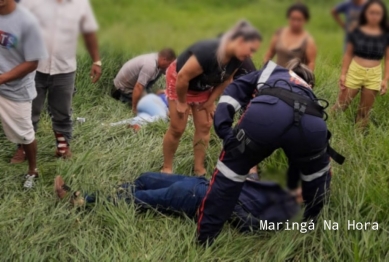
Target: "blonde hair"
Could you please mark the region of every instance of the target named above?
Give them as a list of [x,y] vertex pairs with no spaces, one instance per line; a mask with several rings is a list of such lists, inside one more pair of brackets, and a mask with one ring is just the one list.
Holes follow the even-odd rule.
[[288,63],[286,66],[286,68],[293,71],[294,72],[304,80],[313,88],[315,84],[315,77],[313,72],[303,63],[301,61],[299,58],[295,58],[288,62]]
[[258,40],[261,41],[262,37],[259,31],[247,21],[245,20],[240,20],[234,27],[227,32],[221,36],[220,42],[216,55],[218,63],[220,67],[222,66],[222,62],[225,56],[225,48],[228,42],[233,40],[239,37],[244,37],[242,38],[246,41]]

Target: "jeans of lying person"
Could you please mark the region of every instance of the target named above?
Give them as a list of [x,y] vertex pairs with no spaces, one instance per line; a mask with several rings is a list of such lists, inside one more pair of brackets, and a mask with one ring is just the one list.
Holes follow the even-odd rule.
[[[173,175],[149,172],[148,173],[144,173],[132,183],[125,183],[120,186],[116,198],[124,200],[129,204],[134,203],[145,208],[153,208],[163,212],[183,212],[189,217],[193,218],[196,214],[198,208],[207,191],[209,182],[204,177],[191,177],[180,175]],[[87,203],[91,203],[95,202],[95,198],[92,194],[85,197]]]

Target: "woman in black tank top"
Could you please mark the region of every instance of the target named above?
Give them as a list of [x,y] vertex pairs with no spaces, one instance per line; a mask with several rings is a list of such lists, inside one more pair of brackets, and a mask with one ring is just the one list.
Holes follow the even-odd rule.
[[164,164],[161,172],[168,173],[173,173],[173,158],[178,146],[180,138],[185,130],[187,123],[189,109],[191,109],[195,127],[194,142],[194,153],[195,157],[194,172],[197,175],[204,175],[206,172],[204,165],[206,150],[209,141],[215,102],[222,93],[226,87],[232,80],[236,72],[244,60],[250,57],[259,47],[261,39],[260,33],[252,26],[248,22],[242,21],[238,25],[228,32],[220,39],[215,39],[197,42],[184,51],[170,66],[167,70],[166,75],[167,86],[166,93],[169,101],[170,125],[165,135],[163,143]]

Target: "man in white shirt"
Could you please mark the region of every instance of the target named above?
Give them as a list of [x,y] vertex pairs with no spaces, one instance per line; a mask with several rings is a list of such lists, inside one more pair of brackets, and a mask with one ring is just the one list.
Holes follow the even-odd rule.
[[150,91],[150,87],[176,58],[175,52],[170,48],[164,48],[158,53],[154,53],[137,56],[125,63],[118,73],[114,80],[114,85],[116,90],[113,94],[113,97],[131,105],[133,113],[136,114],[137,105],[143,94]]
[[[32,111],[32,121],[36,132],[40,116],[47,96],[49,111],[51,116],[53,129],[57,143],[56,156],[66,158],[71,156],[69,144],[72,137],[72,124],[71,115],[72,111],[71,107],[74,88],[76,65],[76,53],[78,38],[80,32],[83,36],[85,44],[92,60],[92,66],[90,76],[93,83],[97,82],[101,74],[101,63],[99,55],[96,33],[98,26],[93,13],[89,0],[21,0],[20,3],[34,14],[39,21],[42,29],[45,42],[49,52],[49,58],[39,62],[37,73],[35,79],[38,96],[33,100]],[[24,152],[20,146],[10,163],[18,163],[24,161]]]

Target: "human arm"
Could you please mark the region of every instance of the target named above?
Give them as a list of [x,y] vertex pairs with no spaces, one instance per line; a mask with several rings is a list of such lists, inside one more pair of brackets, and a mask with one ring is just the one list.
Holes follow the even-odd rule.
[[307,63],[308,68],[313,72],[315,68],[315,63],[317,55],[317,48],[313,38],[311,37],[309,37],[307,45],[306,53]]
[[190,80],[201,74],[203,70],[199,62],[196,57],[197,56],[192,55],[186,62],[178,73],[176,82],[177,104],[177,111],[180,116],[183,116],[188,110],[188,105],[186,101],[187,94]]
[[29,61],[21,64],[20,64],[9,71],[3,74],[0,74],[0,85],[10,82],[17,79],[23,78],[23,77],[37,69],[38,63],[38,61]]
[[100,60],[100,58],[98,49],[98,45],[97,36],[95,32],[90,32],[92,33],[84,33],[83,36],[85,45],[91,58],[93,62],[90,74],[92,81],[92,83],[96,83],[100,78],[102,71],[101,66],[95,64],[95,62],[101,61]]
[[214,127],[217,135],[226,142],[233,137],[232,126],[235,114],[241,107],[245,108],[252,98],[253,93],[256,88],[256,82],[262,71],[256,71],[244,76],[243,76],[236,80],[227,87],[224,92],[219,101],[215,112],[214,121]]
[[350,65],[353,57],[353,46],[351,42],[348,42],[347,44],[345,53],[343,59],[341,70],[341,76],[339,82],[340,89],[343,90],[346,88],[345,85],[346,76]]
[[134,88],[132,95],[132,110],[135,115],[137,114],[137,106],[142,96],[143,90],[144,90],[144,86],[138,82],[137,82]]
[[195,55],[192,55],[186,62],[178,73],[177,75],[176,86],[176,90],[179,104],[180,103],[186,103],[186,98],[190,80],[203,73],[203,70],[200,64]]
[[269,49],[265,55],[264,59],[263,64],[265,64],[275,56],[276,52],[276,46],[278,39],[278,33],[277,33],[275,34],[274,34],[271,40]]
[[100,61],[100,57],[99,54],[97,37],[96,33],[98,29],[98,25],[96,20],[91,6],[89,0],[86,3],[83,15],[80,26],[86,48],[93,62],[90,74],[92,81],[92,83],[96,83],[99,79],[101,75],[101,66],[94,64]]
[[226,88],[227,86],[233,82],[233,78],[237,70],[235,70],[233,74],[226,80],[224,82],[213,89],[211,94],[207,101],[199,106],[198,109],[199,110],[206,110],[208,114],[209,117],[211,118],[207,119],[212,121],[214,115],[215,105],[215,101],[219,98]]
[[47,53],[40,28],[37,20],[33,20],[27,25],[23,29],[23,34],[22,36],[23,40],[20,44],[22,48],[24,56],[24,61],[9,71],[2,74],[0,74],[0,84],[11,82],[11,81],[25,77],[28,74],[36,70],[38,66],[39,60],[47,58]]
[[381,95],[382,95],[386,94],[387,90],[387,87],[389,79],[389,38],[388,40],[388,45],[386,49],[385,59],[384,68],[384,77],[381,84],[381,92],[380,90]]
[[341,18],[340,14],[345,12],[347,8],[347,2],[346,4],[345,2],[338,5],[334,8],[331,11],[331,15],[332,13],[333,18],[341,28],[345,28],[345,23],[343,19]]

